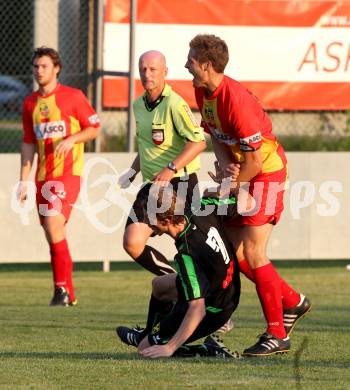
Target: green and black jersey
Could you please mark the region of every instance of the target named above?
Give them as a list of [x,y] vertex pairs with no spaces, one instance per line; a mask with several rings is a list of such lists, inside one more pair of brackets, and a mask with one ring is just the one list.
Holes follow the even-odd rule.
[[185,229],[177,238],[175,242],[178,252],[175,258],[175,264],[178,275],[177,285],[179,296],[179,301],[188,301],[201,298],[205,298],[206,308],[214,312],[237,306],[240,294],[240,283],[238,263],[232,247],[226,236],[221,222],[221,218],[217,216],[218,207],[222,206],[222,202],[226,202],[228,206],[228,211],[232,213],[232,209],[236,210],[236,201],[233,197],[223,201],[213,198],[206,198],[202,200],[202,205],[208,206],[211,205],[215,208],[210,214],[201,216],[198,212],[186,217],[187,225]]

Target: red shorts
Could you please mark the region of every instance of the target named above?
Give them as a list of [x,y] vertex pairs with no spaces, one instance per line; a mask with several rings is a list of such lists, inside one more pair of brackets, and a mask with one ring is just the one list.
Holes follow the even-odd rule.
[[40,222],[42,225],[46,216],[55,216],[59,214],[63,214],[67,222],[68,221],[73,207],[79,195],[81,183],[81,177],[77,176],[58,178],[54,180],[39,182],[36,183],[37,188],[36,197],[36,201]]
[[256,202],[256,207],[246,214],[231,219],[226,222],[225,225],[230,226],[242,226],[244,225],[259,226],[270,223],[274,225],[278,223],[284,208],[283,199],[287,175],[287,166],[281,170],[276,172],[265,174],[261,174],[255,177],[249,184],[249,192],[254,198]]

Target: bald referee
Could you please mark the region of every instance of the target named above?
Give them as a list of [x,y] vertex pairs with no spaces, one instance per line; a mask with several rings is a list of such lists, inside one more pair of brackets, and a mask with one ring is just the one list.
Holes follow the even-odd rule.
[[149,190],[152,183],[164,185],[172,184],[175,191],[180,190],[185,193],[186,201],[186,208],[191,205],[193,197],[199,201],[198,180],[196,173],[200,169],[199,155],[206,147],[205,140],[202,129],[195,119],[188,105],[165,81],[168,71],[164,55],[158,51],[152,50],[144,53],[140,56],[139,63],[140,78],[145,92],[134,103],[134,112],[136,123],[136,131],[138,146],[138,153],[129,170],[119,178],[119,185],[123,188],[127,188],[140,171],[143,176],[144,185],[138,193],[126,225],[123,242],[124,249],[141,266],[156,275],[162,275],[174,272],[172,267],[161,253],[146,243],[154,231],[146,223],[143,204],[147,202]]

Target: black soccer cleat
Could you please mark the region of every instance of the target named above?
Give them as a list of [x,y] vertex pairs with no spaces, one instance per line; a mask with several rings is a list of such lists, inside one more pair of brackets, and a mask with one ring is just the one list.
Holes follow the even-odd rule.
[[266,332],[259,336],[258,342],[249,348],[245,349],[242,356],[252,357],[250,356],[268,356],[276,354],[281,354],[286,353],[290,351],[290,346],[291,346],[289,338],[284,339],[280,339]]
[[292,308],[283,310],[283,318],[284,326],[287,336],[290,336],[298,320],[305,316],[311,309],[312,305],[310,300],[305,296],[302,294],[300,294],[300,303],[296,306]]
[[54,295],[50,303],[50,306],[63,306],[68,307],[70,304],[70,299],[69,294],[65,288],[63,287],[59,287],[55,289]]
[[205,338],[203,345],[207,350],[208,354],[206,355],[209,357],[223,358],[224,359],[231,358],[240,359],[241,355],[237,352],[235,351],[231,351],[215,333],[213,333]]
[[123,343],[133,346],[138,347],[139,343],[141,342],[142,337],[142,333],[144,329],[138,326],[131,328],[121,326],[116,328],[116,332],[119,337]]

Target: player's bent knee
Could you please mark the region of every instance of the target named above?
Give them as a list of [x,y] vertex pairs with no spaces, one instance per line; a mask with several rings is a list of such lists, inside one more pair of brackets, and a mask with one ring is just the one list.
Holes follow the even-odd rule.
[[169,274],[155,277],[152,281],[152,293],[155,298],[161,301],[168,302],[172,301],[177,300],[177,292],[176,283],[177,273],[173,273]]

